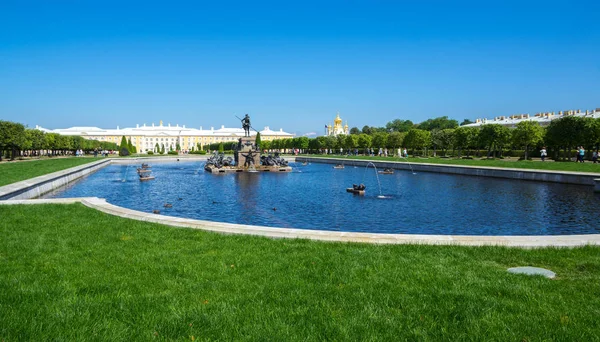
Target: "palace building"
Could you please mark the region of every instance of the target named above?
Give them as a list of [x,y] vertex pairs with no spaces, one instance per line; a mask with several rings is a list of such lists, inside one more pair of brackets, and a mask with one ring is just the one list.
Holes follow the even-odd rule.
[[342,126],[342,120],[340,116],[338,111],[336,118],[334,120],[334,126],[330,125],[332,124],[326,125],[326,135],[329,136],[336,136],[340,134],[344,134],[348,135],[349,133],[348,125],[346,122],[346,126]]
[[[57,129],[51,130],[36,126],[36,129],[49,133],[56,133],[62,135],[80,136],[86,139],[118,143],[119,145],[123,136],[130,140],[139,152],[143,153],[154,150],[157,143],[160,147],[164,144],[165,150],[175,150],[177,143],[183,151],[201,148],[205,145],[216,143],[237,143],[239,138],[245,135],[243,128],[227,128],[223,126],[219,129],[210,128],[210,130],[190,128],[183,126],[167,124],[165,127],[162,121],[158,125],[138,125],[134,128],[129,128],[103,129],[96,127],[74,127],[63,129]],[[271,141],[277,139],[286,139],[293,138],[294,134],[285,132],[281,129],[278,131],[273,131],[267,126],[260,133],[262,141]],[[251,135],[255,136],[257,132],[251,132]]]
[[508,116],[498,116],[493,119],[476,119],[475,123],[463,125],[462,127],[479,127],[488,124],[499,124],[511,128],[515,128],[519,122],[528,121],[538,122],[540,126],[545,126],[549,125],[551,121],[568,116],[574,116],[592,118],[600,118],[600,108],[596,108],[595,110],[568,110],[556,112],[541,112],[531,116],[528,114],[519,114]]

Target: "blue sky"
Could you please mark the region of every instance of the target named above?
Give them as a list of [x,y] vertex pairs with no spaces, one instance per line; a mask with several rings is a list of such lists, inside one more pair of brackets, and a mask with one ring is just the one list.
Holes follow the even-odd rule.
[[593,109],[600,106],[600,4],[595,1],[271,1],[126,2],[122,1],[20,1],[4,0],[0,2],[0,119],[21,122],[31,127],[64,128],[72,126],[125,127],[162,121],[193,127],[239,126],[237,117],[249,112],[255,129],[266,126],[300,134],[312,132],[322,134],[324,124],[332,122],[337,110],[350,126],[383,126],[394,118],[418,122],[445,115],[458,120],[569,109]]

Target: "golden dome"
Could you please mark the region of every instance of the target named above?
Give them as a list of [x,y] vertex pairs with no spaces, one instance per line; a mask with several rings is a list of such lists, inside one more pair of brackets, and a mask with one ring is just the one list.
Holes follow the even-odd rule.
[[342,120],[339,115],[339,112],[338,112],[336,117],[334,121],[334,122],[336,125],[340,125],[342,121]]

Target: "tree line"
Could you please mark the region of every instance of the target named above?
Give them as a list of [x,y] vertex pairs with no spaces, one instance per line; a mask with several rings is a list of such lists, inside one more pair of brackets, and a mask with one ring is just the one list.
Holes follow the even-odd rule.
[[3,157],[13,159],[22,156],[33,156],[46,155],[51,156],[64,155],[77,150],[89,151],[98,150],[118,150],[117,144],[110,142],[103,142],[95,140],[89,140],[79,136],[68,136],[55,133],[47,133],[40,130],[26,128],[23,124],[7,121],[0,120],[0,161]]
[[[524,150],[524,158],[529,158],[530,152],[543,146],[548,146],[549,156],[554,159],[571,158],[572,149],[582,145],[588,150],[600,148],[600,119],[569,116],[554,120],[546,127],[542,127],[535,121],[522,121],[513,129],[497,124],[488,124],[477,127],[458,126],[458,122],[445,116],[428,120],[417,125],[408,120],[394,120],[379,128],[365,126],[362,131],[356,128],[352,129],[349,135],[321,136],[315,138],[299,137],[266,141],[259,138],[258,144],[261,150],[292,150],[297,149],[304,153],[321,153],[325,150],[352,152],[360,148],[364,154],[369,149],[389,148],[387,149],[408,148],[413,155],[426,155],[431,149],[435,154],[447,155],[451,150],[453,155],[469,157],[473,151],[486,151],[488,157],[502,157],[502,153],[507,149]],[[101,149],[108,150],[120,150],[116,143],[85,139],[79,136],[67,136],[54,133],[48,133],[35,129],[28,129],[22,124],[0,120],[0,161],[3,156],[13,159],[18,156],[42,153],[49,155],[65,154],[69,151],[81,150],[90,151]],[[233,150],[236,143],[215,143],[198,147],[198,151],[203,150]],[[126,146],[128,153],[135,153],[135,147],[123,137],[120,146]],[[154,152],[165,153],[164,146],[157,146]]]
[[456,155],[460,156],[464,154],[468,157],[474,150],[487,152],[487,157],[502,157],[503,150],[510,149],[524,150],[524,158],[529,159],[532,149],[547,146],[550,152],[549,156],[556,160],[566,158],[570,159],[572,150],[579,146],[583,146],[588,150],[596,150],[600,148],[600,119],[587,118],[575,116],[567,116],[560,119],[552,120],[548,126],[544,127],[533,121],[522,121],[513,129],[497,124],[488,124],[477,127],[458,126],[457,120],[450,120],[445,116],[425,121],[417,126],[408,120],[395,120],[380,128],[365,126],[362,131],[353,128],[350,135],[326,136],[321,136],[311,140],[309,146],[315,149],[330,149],[335,150],[341,148],[347,151],[353,149],[388,148],[395,149],[403,147],[412,150],[413,154],[427,154],[432,148],[434,153],[440,151],[442,155],[446,155],[450,149]]

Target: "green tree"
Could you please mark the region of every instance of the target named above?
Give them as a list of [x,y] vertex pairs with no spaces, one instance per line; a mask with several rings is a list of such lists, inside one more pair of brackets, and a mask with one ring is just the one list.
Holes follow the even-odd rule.
[[462,126],[474,123],[474,122],[469,119],[464,119],[460,125],[461,126]]
[[427,120],[419,124],[418,127],[419,129],[426,130],[430,131],[434,129],[440,130],[445,129],[453,129],[458,127],[458,121],[456,120],[450,119],[446,116],[436,118]]
[[57,142],[59,135],[60,134],[54,133],[48,133],[46,136],[46,144],[45,149],[49,149],[51,151],[51,155],[54,156],[57,149]]
[[31,149],[37,151],[39,151],[46,148],[46,140],[45,133],[42,131],[35,129],[29,129],[31,130],[27,130],[29,137],[31,141]]
[[476,145],[478,141],[479,129],[476,127],[463,127],[461,126],[454,131],[454,143],[459,149],[459,157],[463,149],[467,150],[467,157],[469,157],[469,152],[472,147]]
[[446,156],[446,151],[453,146],[454,136],[454,129],[443,129],[439,130],[434,128],[431,133],[432,144],[437,153],[438,148],[442,150],[442,155]]
[[396,119],[392,121],[387,123],[385,127],[387,131],[403,132],[407,132],[415,126],[413,122],[409,120],[404,120]]
[[122,136],[121,142],[119,146],[119,156],[127,156],[130,154],[129,149],[130,144],[128,142],[126,137],[124,136]]
[[373,133],[373,132],[372,128],[366,125],[364,127],[363,125],[362,132],[364,134],[369,134],[369,135]]
[[271,143],[271,141],[265,140],[266,141],[261,141],[261,146],[260,146],[262,150],[268,150],[272,148]]
[[344,145],[346,149],[351,150],[349,149],[354,149],[358,147],[359,135],[351,134],[350,135],[346,135],[345,138]]
[[372,145],[372,138],[370,135],[363,133],[358,136],[358,144],[360,148],[362,148],[365,153],[366,156],[368,153],[367,149],[371,147]]
[[305,136],[303,136],[298,138],[298,143],[297,147],[305,153],[306,151],[309,147],[309,138]]
[[387,143],[389,148],[390,147],[395,150],[396,149],[402,146],[406,133],[398,132],[394,131],[389,134]]
[[337,137],[335,136],[329,136],[325,137],[325,147],[328,149],[333,150],[337,148]]
[[218,148],[218,152],[220,153],[224,153],[224,147],[223,143],[219,143]]
[[177,151],[181,151],[181,147],[179,142],[176,143],[176,148],[175,148]]
[[538,122],[528,121],[523,121],[518,123],[512,134],[512,138],[513,142],[516,146],[524,146],[525,152],[524,157],[526,161],[528,158],[528,151],[530,146],[535,145],[543,141],[543,129],[540,127]]
[[586,121],[583,117],[568,116],[558,119],[552,120],[546,130],[545,141],[556,150],[563,148],[565,153],[564,154],[567,158],[571,159],[571,149],[579,145],[585,144],[586,138]]
[[60,150],[62,155],[65,155],[67,151],[72,149],[73,142],[71,136],[59,135],[56,138],[56,146],[58,150]]
[[380,132],[378,132],[373,134],[373,138],[372,142],[374,147],[379,148],[383,148],[387,146],[388,134],[386,133]]
[[164,154],[165,152],[165,147],[164,143],[161,143],[161,145],[160,154]]
[[325,136],[317,136],[319,137],[315,138],[315,148],[322,152],[323,149],[326,148],[326,140],[327,140]]
[[425,149],[431,145],[431,134],[429,131],[418,129],[412,129],[408,131],[408,132],[404,140],[404,144],[408,147],[413,149],[413,153],[414,155],[414,150],[421,149],[423,154],[425,154]]
[[133,154],[134,152],[134,147],[132,143],[131,138],[129,138],[127,142],[127,148],[130,154]]
[[2,159],[2,155],[6,150],[10,151],[10,159],[14,160],[18,152],[25,143],[25,127],[21,124],[8,121],[4,121],[0,120],[0,160]]
[[492,154],[492,148],[493,150],[493,156],[496,157],[496,151],[498,150],[502,151],[502,147],[508,142],[511,136],[510,129],[506,127],[499,124],[487,124],[482,126],[480,131],[479,138],[481,145],[488,149],[487,155],[489,158]]
[[257,132],[255,140],[255,144],[260,151],[262,144],[260,132]]
[[357,135],[361,133],[361,131],[356,127],[352,127],[350,130],[350,134],[355,135]]

